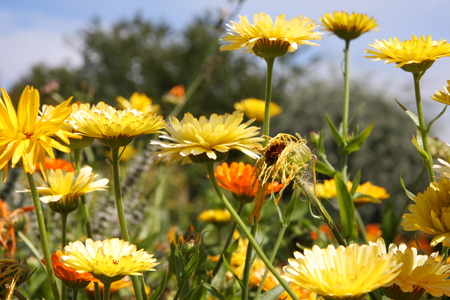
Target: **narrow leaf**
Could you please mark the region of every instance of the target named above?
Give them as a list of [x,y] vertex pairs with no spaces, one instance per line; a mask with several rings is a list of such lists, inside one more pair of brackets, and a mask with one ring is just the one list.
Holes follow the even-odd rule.
[[164,273],[163,277],[155,290],[150,297],[149,300],[155,300],[159,299],[159,298],[164,291],[168,278],[168,274],[167,269]]
[[332,121],[331,120],[327,114],[326,116],[326,120],[329,128],[334,138],[338,144],[340,149],[344,144],[344,142],[339,132],[336,128]]
[[260,300],[277,300],[279,296],[283,293],[284,289],[284,288],[282,285],[278,285],[266,292],[259,297]]
[[343,234],[345,238],[349,238],[352,240],[356,240],[357,236],[356,226],[355,211],[353,200],[349,192],[348,192],[346,184],[344,182],[340,173],[336,173],[334,177],[335,181],[338,199],[339,206],[339,210],[341,217],[342,228]]
[[418,128],[419,126],[419,121],[418,116],[414,114],[414,113],[409,110],[397,100],[395,100],[397,103],[406,113],[413,121],[416,125]]
[[369,136],[370,135],[373,128],[374,124],[372,123],[360,133],[354,137],[350,139],[350,140],[343,150],[345,154],[349,154],[358,150],[365,141]]
[[204,284],[203,282],[203,287],[210,292],[212,296],[216,299],[221,300],[226,300],[225,298],[216,288],[205,282]]

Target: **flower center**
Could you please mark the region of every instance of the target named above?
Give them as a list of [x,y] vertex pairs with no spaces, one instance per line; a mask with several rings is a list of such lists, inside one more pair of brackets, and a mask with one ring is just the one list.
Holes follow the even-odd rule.
[[265,155],[266,163],[270,165],[274,164],[277,160],[279,156],[286,147],[286,143],[285,143],[281,141],[269,146],[267,150],[266,149]]

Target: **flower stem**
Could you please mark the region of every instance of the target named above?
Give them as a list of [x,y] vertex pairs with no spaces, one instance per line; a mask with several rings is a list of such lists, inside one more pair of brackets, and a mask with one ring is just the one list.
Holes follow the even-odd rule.
[[[130,242],[130,237],[127,226],[126,221],[123,205],[120,182],[119,159],[119,147],[111,147],[113,170],[114,186],[116,205],[119,222],[121,231],[122,237],[125,241]],[[133,283],[133,287],[136,294],[136,300],[146,300],[146,295],[143,295],[142,290],[141,283],[137,275],[132,275],[131,278]]]
[[[246,253],[245,263],[244,268],[242,282],[243,280],[243,283],[242,300],[246,300],[248,299],[249,289],[249,280],[251,268],[253,263],[252,256],[252,244],[248,242]],[[258,222],[254,222],[251,228],[251,234],[254,238],[255,237],[258,225]]]
[[414,83],[414,87],[416,102],[417,111],[419,124],[418,128],[420,132],[422,141],[422,146],[427,155],[427,157],[422,156],[423,162],[428,172],[429,177],[431,182],[435,182],[436,180],[435,174],[432,167],[433,165],[433,159],[431,154],[429,150],[428,141],[428,131],[426,127],[423,110],[420,89],[420,80],[424,73],[420,72],[418,73],[413,73]]
[[214,175],[214,167],[213,163],[205,164],[211,182],[219,198],[223,204],[230,213],[240,229],[245,235],[254,248],[257,253],[266,266],[273,274],[291,297],[295,300],[299,300],[295,293],[290,289],[288,284],[281,277],[271,263],[260,247],[258,243],[251,234],[245,224],[235,210],[231,204],[226,198],[218,184],[216,179]]
[[344,97],[343,106],[342,133],[342,137],[344,141],[347,141],[348,137],[348,130],[349,108],[350,96],[349,90],[350,92],[349,75],[349,49],[350,41],[346,40],[344,52],[345,56],[344,68]]
[[103,290],[103,300],[110,300],[110,292],[111,282],[103,282],[104,287]]
[[58,289],[53,271],[51,259],[51,255],[47,233],[45,223],[43,212],[39,198],[34,180],[32,174],[26,173],[29,184],[32,197],[35,208],[35,211],[37,219],[40,237],[44,257],[48,280],[51,287],[52,293],[55,300],[60,300]]
[[[61,229],[62,233],[61,242],[63,248],[67,243],[66,239],[67,231],[67,213],[63,213],[62,215],[61,213]],[[63,300],[67,299],[67,288],[63,283],[61,286],[61,299]]]
[[72,295],[72,300],[77,300],[78,293],[78,289],[73,289],[72,292],[73,290]]
[[264,116],[263,131],[263,135],[266,136],[265,139],[263,146],[266,146],[268,142],[268,138],[270,131],[270,107],[271,101],[272,85],[273,69],[275,58],[276,57],[271,57],[265,59],[267,63],[266,85],[265,92],[265,105]]

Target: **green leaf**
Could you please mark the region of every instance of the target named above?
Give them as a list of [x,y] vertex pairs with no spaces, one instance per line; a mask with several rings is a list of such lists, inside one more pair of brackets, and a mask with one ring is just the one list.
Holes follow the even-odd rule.
[[333,177],[336,172],[336,171],[333,166],[330,165],[328,161],[324,162],[320,161],[317,161],[315,165],[315,171],[322,174],[326,175],[330,177]]
[[427,161],[429,159],[429,155],[423,148],[422,140],[420,139],[418,139],[414,136],[413,135],[412,142],[413,144],[416,148],[424,161]]
[[434,118],[429,122],[427,127],[426,130],[427,134],[429,132],[431,127],[433,123],[439,119],[445,112],[448,106],[448,104],[446,104],[442,111]]
[[216,288],[205,282],[203,285],[204,288],[209,291],[214,298],[220,300],[226,300],[225,298]]
[[360,147],[369,136],[370,135],[373,128],[374,124],[372,123],[360,133],[354,137],[351,138],[348,143],[343,149],[344,154],[349,154],[358,150],[359,150]]
[[327,113],[326,116],[326,120],[329,128],[331,132],[339,147],[340,148],[344,145],[344,141],[341,136],[339,132],[336,128],[334,124],[332,122]]
[[402,187],[405,192],[405,193],[410,200],[412,200],[416,197],[415,194],[414,194],[407,189],[404,181],[402,177],[402,172],[400,175],[400,182]]
[[356,192],[356,190],[360,183],[361,175],[361,171],[358,171],[352,181],[352,187],[350,193],[352,195],[354,195]]
[[202,252],[200,248],[199,250],[194,253],[190,258],[188,263],[184,269],[183,272],[183,279],[186,279],[190,278],[196,269],[198,265],[200,258],[201,255],[203,251]]
[[355,213],[355,209],[354,205],[353,200],[342,177],[341,173],[336,173],[334,177],[336,185],[337,195],[339,206],[339,210],[341,217],[342,231],[344,238],[348,238],[351,240],[356,240],[357,236],[356,224]]
[[234,271],[229,264],[226,258],[224,256],[223,259],[223,263],[226,269],[231,273],[238,283],[240,286],[242,290],[244,286],[243,283],[239,277]]
[[388,245],[393,242],[394,242],[395,237],[397,234],[397,230],[398,224],[394,208],[391,202],[392,201],[387,201],[385,207],[383,214],[382,225],[383,238],[385,241],[386,245]]
[[150,300],[155,300],[159,299],[165,288],[168,278],[168,274],[167,270],[166,270],[158,286],[152,294],[149,299]]
[[284,288],[282,285],[278,285],[266,292],[259,297],[260,300],[277,300],[279,296],[283,293],[284,289]]
[[190,300],[194,299],[202,292],[203,288],[203,286],[205,282],[202,282],[183,297],[182,300]]
[[370,195],[362,193],[356,192],[353,197],[354,201],[355,200],[363,198],[367,198],[371,201],[370,202],[379,204],[383,202],[382,201]]
[[416,125],[417,127],[421,126],[419,124],[419,120],[417,115],[416,115],[412,112],[409,110],[399,102],[400,101],[395,100],[397,103],[406,113],[413,121]]

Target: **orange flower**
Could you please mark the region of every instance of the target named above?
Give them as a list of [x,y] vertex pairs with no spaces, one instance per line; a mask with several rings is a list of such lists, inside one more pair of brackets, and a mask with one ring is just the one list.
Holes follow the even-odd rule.
[[372,224],[368,224],[365,228],[367,237],[368,240],[372,242],[376,242],[378,238],[380,238],[382,235],[382,231],[380,227],[376,224],[374,223],[370,223]]
[[[223,188],[231,191],[239,201],[247,203],[252,201],[256,194],[258,187],[258,182],[256,178],[254,168],[252,165],[241,162],[232,162],[229,167],[226,161],[216,168],[215,173],[219,185]],[[282,185],[276,181],[269,184],[266,194],[278,192],[281,189]]]
[[[45,160],[44,165],[46,169],[50,169],[55,170],[60,169],[64,170],[68,172],[74,172],[74,170],[72,164],[66,160],[60,158],[54,159],[50,157],[46,157]],[[41,170],[37,168],[39,172]]]
[[[77,270],[68,266],[60,260],[63,254],[62,250],[57,250],[56,253],[53,253],[51,259],[54,272],[55,276],[59,278],[66,286],[72,289],[76,289],[76,290],[85,288],[91,282],[99,282],[99,280],[93,277],[94,276],[90,273],[85,272],[81,273],[77,272]],[[43,258],[42,261],[45,265],[45,261]]]
[[[132,283],[128,275],[119,280],[112,283],[111,284],[110,289],[110,293],[111,295],[115,292],[119,290],[124,288],[131,287]],[[95,292],[94,283],[95,282],[91,282],[85,287],[85,291],[87,292],[89,299],[94,299]],[[101,296],[103,299],[103,293],[104,285],[100,282],[98,282]]]

